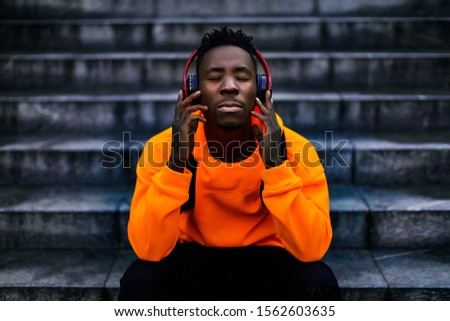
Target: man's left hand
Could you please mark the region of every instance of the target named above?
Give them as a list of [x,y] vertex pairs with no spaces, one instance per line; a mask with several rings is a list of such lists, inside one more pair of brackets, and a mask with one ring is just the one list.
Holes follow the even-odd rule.
[[259,98],[256,98],[256,103],[259,107],[262,113],[262,114],[252,111],[252,116],[256,117],[264,124],[265,132],[263,133],[260,127],[255,124],[253,127],[253,131],[259,145],[260,153],[267,168],[270,168],[278,166],[282,163],[282,159],[280,151],[279,152],[281,141],[281,129],[277,121],[275,112],[273,106],[273,102],[270,96],[270,91],[266,91],[266,106],[261,102]]

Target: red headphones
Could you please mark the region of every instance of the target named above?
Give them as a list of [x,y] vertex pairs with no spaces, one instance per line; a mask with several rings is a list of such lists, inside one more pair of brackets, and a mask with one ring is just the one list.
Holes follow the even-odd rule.
[[[256,96],[260,99],[262,103],[265,103],[265,94],[267,90],[271,91],[271,78],[269,69],[267,63],[259,51],[255,50],[255,56],[264,69],[265,75],[257,74],[256,76],[257,90],[257,94]],[[198,75],[194,74],[188,74],[189,67],[198,54],[196,49],[191,55],[185,66],[183,76],[183,89],[185,98],[191,94],[197,91],[199,87]],[[257,110],[259,108],[256,106]],[[259,110],[256,111],[260,112]]]

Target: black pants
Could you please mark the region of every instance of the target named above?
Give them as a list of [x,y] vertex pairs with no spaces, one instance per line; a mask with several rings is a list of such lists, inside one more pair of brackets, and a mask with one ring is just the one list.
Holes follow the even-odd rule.
[[336,279],[331,269],[323,262],[304,263],[299,261],[284,249],[275,247],[208,248],[192,243],[178,244],[170,255],[159,262],[136,260],[129,266],[120,282],[120,289],[119,300],[231,300],[340,300],[340,290]]

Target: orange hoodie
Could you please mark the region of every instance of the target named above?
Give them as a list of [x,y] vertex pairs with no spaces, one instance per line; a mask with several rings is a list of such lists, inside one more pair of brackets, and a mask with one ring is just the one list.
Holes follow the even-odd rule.
[[[281,119],[277,118],[285,133],[287,153],[287,160],[277,167],[266,169],[257,147],[251,156],[241,162],[225,163],[216,160],[209,155],[202,122],[194,136],[195,142],[193,154],[197,161],[195,204],[194,208],[180,213],[180,208],[189,199],[189,189],[192,173],[186,169],[183,173],[175,172],[166,166],[170,153],[172,133],[170,128],[156,135],[147,142],[137,166],[137,181],[131,205],[128,232],[130,242],[137,256],[143,260],[158,261],[167,256],[178,242],[195,242],[209,247],[275,246],[283,247],[298,259],[305,262],[320,260],[326,252],[330,244],[332,235],[329,213],[329,201],[327,183],[323,168],[314,147],[303,137],[282,125]],[[264,187],[261,201],[260,186],[262,180]]]

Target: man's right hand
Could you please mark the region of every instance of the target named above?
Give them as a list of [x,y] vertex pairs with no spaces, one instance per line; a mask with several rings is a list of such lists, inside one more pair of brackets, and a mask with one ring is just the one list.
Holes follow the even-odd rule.
[[172,145],[171,154],[168,163],[168,167],[175,171],[182,173],[193,150],[194,146],[194,135],[198,127],[198,121],[206,122],[206,119],[201,115],[197,113],[193,114],[194,112],[199,111],[205,112],[209,109],[207,106],[195,104],[190,105],[199,98],[202,92],[198,91],[190,95],[185,100],[183,91],[179,91],[178,98],[174,118],[172,125]]

